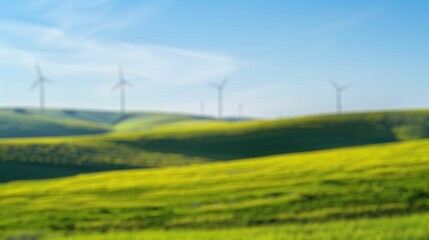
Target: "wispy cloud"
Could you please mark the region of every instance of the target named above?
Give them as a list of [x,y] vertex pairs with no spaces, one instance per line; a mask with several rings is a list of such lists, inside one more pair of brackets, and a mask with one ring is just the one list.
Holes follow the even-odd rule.
[[326,24],[317,29],[316,32],[321,33],[330,33],[339,31],[351,28],[359,25],[369,21],[379,15],[379,11],[376,11],[372,10],[374,11],[360,12],[358,13],[347,17],[342,19],[338,19],[335,21]]
[[[114,2],[103,0],[85,2],[79,1],[71,3],[59,4],[52,1],[42,1],[34,8],[45,8],[49,6],[50,11],[46,12],[45,18],[50,19],[50,24],[33,23],[21,21],[0,21],[0,30],[3,36],[0,40],[0,55],[5,55],[18,59],[16,63],[32,64],[33,59],[38,59],[48,71],[57,75],[74,74],[78,75],[89,74],[99,74],[101,79],[108,75],[116,74],[116,68],[118,64],[124,65],[127,74],[130,78],[143,79],[159,84],[177,85],[190,84],[230,74],[241,66],[241,61],[234,57],[224,54],[213,53],[209,51],[197,51],[190,49],[184,49],[170,46],[156,45],[141,43],[137,44],[128,42],[99,38],[87,33],[93,33],[109,27],[127,27],[134,19],[136,8],[141,13],[148,13],[156,8],[154,4],[145,5],[130,9],[123,10],[118,13],[121,17],[126,15],[131,17],[124,17],[122,21],[116,21],[118,17],[110,15]],[[77,11],[83,11],[79,15]]]

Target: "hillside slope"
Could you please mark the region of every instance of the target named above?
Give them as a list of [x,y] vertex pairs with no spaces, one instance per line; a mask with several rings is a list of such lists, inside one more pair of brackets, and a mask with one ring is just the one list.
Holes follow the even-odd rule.
[[183,123],[188,123],[197,124],[201,122],[210,122],[215,121],[214,119],[205,117],[190,115],[177,114],[159,113],[131,113],[126,118],[121,120],[114,124],[113,131],[120,132],[142,132],[149,131],[156,128],[164,126],[168,126],[172,124]]
[[86,110],[70,109],[46,109],[44,114],[40,114],[40,110],[36,108],[1,108],[0,112],[9,113],[22,116],[30,116],[34,115],[39,116],[43,116],[56,119],[72,119],[85,121],[107,125],[110,125],[116,121],[121,118],[121,114],[117,112],[105,111]]
[[400,143],[314,152],[273,156],[239,161],[147,170],[129,170],[81,175],[60,179],[37,181],[14,182],[0,185],[0,215],[9,217],[0,219],[0,228],[6,232],[22,229],[34,229],[64,231],[89,231],[126,230],[148,228],[156,228],[245,226],[289,222],[320,222],[339,219],[382,217],[429,211],[429,140],[404,143]]
[[[236,123],[214,122],[200,122],[199,124],[183,123],[172,124],[158,127],[154,130],[135,135],[130,144],[152,151],[177,153],[220,160],[225,160],[263,156],[277,154],[299,152],[369,144],[401,141],[425,138],[429,136],[429,111],[400,111],[396,112],[381,112],[318,116],[277,120],[255,121],[249,121]],[[125,140],[131,137],[127,136]]]
[[64,109],[47,109],[44,114],[40,114],[39,109],[21,108],[5,108],[0,110],[0,138],[35,137],[58,136],[86,135],[118,131],[126,132],[146,130],[167,124],[188,121],[211,120],[213,119],[190,115],[171,113],[141,112],[133,112],[123,116],[117,112]]
[[0,138],[21,137],[53,136],[74,135],[79,135],[98,134],[107,132],[111,129],[103,124],[76,119],[55,118],[38,114],[20,113],[15,113],[0,111]]
[[4,139],[0,140],[0,182],[4,182],[22,179],[39,179],[66,176],[74,175],[79,173],[94,172],[110,170],[140,168],[173,166],[212,161],[210,159],[195,157],[172,153],[162,153],[150,151],[106,140],[104,136],[75,136],[73,137],[37,138]]
[[[101,126],[107,131],[103,134],[67,137],[43,137],[0,140],[0,182],[22,179],[34,179],[73,175],[80,173],[119,169],[174,166],[205,162],[240,159],[278,154],[299,152],[378,143],[402,141],[428,137],[428,127],[429,111],[412,111],[347,114],[276,120],[266,120],[235,122],[225,122],[183,115],[151,113],[134,113],[110,126],[100,121],[108,122],[115,118],[114,113],[101,113],[77,111],[74,115],[93,119],[98,118],[100,122],[85,120],[84,124]],[[81,120],[71,120],[63,116],[64,112],[56,112],[52,110],[47,115],[55,115],[54,119],[64,122]],[[12,126],[24,128],[28,124],[17,121],[15,116]],[[29,121],[40,116],[27,116],[24,121]],[[0,117],[11,113],[0,113]],[[13,128],[9,127],[3,134]]]

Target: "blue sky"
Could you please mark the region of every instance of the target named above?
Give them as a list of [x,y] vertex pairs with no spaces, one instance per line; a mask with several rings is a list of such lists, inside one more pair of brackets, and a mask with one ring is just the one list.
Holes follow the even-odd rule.
[[107,0],[82,1],[24,0],[24,1],[0,1],[0,106],[37,106],[37,91],[30,91],[29,86],[36,77],[33,65],[35,60],[39,61],[46,76],[54,80],[55,84],[47,86],[47,103],[48,107],[116,110],[119,106],[119,93],[111,91],[117,77],[117,64],[123,64],[126,78],[135,84],[128,92],[128,110],[151,110],[199,113],[201,101],[205,102],[206,114],[216,114],[216,95],[207,82],[218,82],[227,77],[231,80],[225,90],[225,115],[237,116],[240,102],[244,105],[244,114],[257,117],[272,117],[330,113],[335,111],[335,94],[329,83],[330,78],[341,83],[353,83],[352,87],[344,94],[344,107],[346,111],[357,111],[386,109],[429,108],[429,96],[426,89],[429,85],[429,1],[366,0],[361,1],[277,0],[236,0],[232,1],[206,0],[111,1]]

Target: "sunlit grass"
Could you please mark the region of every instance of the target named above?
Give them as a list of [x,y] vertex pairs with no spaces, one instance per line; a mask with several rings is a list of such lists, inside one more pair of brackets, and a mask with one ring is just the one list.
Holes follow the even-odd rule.
[[359,240],[366,239],[389,240],[425,240],[429,238],[429,214],[419,215],[374,219],[363,219],[346,221],[342,220],[322,223],[298,224],[286,224],[271,226],[240,228],[233,228],[209,230],[188,230],[184,229],[174,230],[155,230],[124,232],[113,232],[93,234],[80,234],[63,237],[60,235],[47,235],[45,239],[76,240],[135,240],[139,239],[156,240],[168,240],[172,239],[183,240],[215,240],[219,239],[238,240],[246,240],[250,239],[259,240],[283,240],[287,239],[300,240],[329,240],[336,239]]
[[[80,172],[137,167],[167,167],[162,169],[130,170],[86,174],[66,178],[38,181],[19,181],[0,185],[0,217],[0,237],[25,231],[53,234],[57,237],[66,233],[73,233],[80,237],[90,234],[87,240],[108,237],[116,239],[147,236],[151,239],[259,239],[283,239],[284,235],[296,239],[362,239],[363,234],[373,234],[375,239],[425,239],[428,233],[419,230],[427,220],[429,204],[429,141],[425,140],[348,148],[305,153],[295,153],[303,151],[407,140],[426,137],[429,131],[426,127],[427,111],[405,113],[380,113],[343,115],[268,121],[255,121],[232,123],[210,120],[190,120],[185,117],[158,116],[153,119],[131,119],[109,134],[81,136],[5,139],[0,141],[1,164],[28,164],[28,169],[44,172],[61,171],[61,166],[71,170],[62,175],[72,175]],[[1,165],[0,176],[12,179],[24,179],[27,174],[20,165],[17,171],[10,171],[7,165]],[[233,159],[238,161],[175,167],[171,166]],[[277,153],[294,153],[252,158]],[[253,226],[279,224],[271,227],[255,227]],[[90,235],[106,231],[112,233]],[[51,164],[44,170],[44,164]]]
[[[429,111],[379,112],[320,116],[275,120],[256,120],[240,122],[227,122],[187,115],[160,113],[134,113],[124,116],[114,113],[75,111],[56,111],[50,110],[44,117],[33,112],[22,114],[0,111],[0,115],[7,115],[13,119],[7,120],[8,131],[12,131],[8,123],[18,128],[20,134],[35,128],[45,131],[38,134],[47,134],[60,123],[61,129],[67,129],[62,134],[81,134],[72,123],[79,122],[79,126],[104,128],[105,134],[91,134],[82,136],[41,137],[5,139],[0,140],[0,182],[28,178],[44,178],[56,176],[66,176],[80,173],[140,167],[159,167],[183,165],[205,162],[232,160],[286,153],[301,152],[342,147],[417,139],[429,136],[429,130],[426,119],[429,119]],[[32,124],[23,124],[20,120],[26,121]],[[43,128],[36,124],[42,122]],[[49,172],[59,173],[53,175]]]
[[42,181],[16,182],[0,185],[0,215],[9,217],[0,219],[0,228],[9,230],[26,229],[41,229],[65,231],[87,231],[132,230],[151,228],[166,228],[195,227],[199,228],[238,227],[253,225],[289,222],[299,223],[368,217],[399,215],[428,211],[429,204],[429,140],[414,142],[305,153],[274,156],[230,162],[146,170],[131,170],[80,175],[75,177]]

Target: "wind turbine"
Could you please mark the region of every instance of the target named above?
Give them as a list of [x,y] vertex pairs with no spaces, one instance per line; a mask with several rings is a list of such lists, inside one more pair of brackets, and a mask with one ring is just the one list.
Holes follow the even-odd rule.
[[331,85],[332,85],[336,92],[336,99],[337,109],[337,113],[340,114],[342,113],[342,93],[350,87],[351,85],[350,83],[343,85],[341,85],[336,82],[332,80],[331,81]]
[[122,115],[125,115],[126,105],[126,87],[131,87],[132,85],[132,83],[126,80],[124,77],[122,66],[119,66],[118,69],[118,73],[119,79],[118,77],[118,82],[114,85],[113,90],[120,88],[120,111]]
[[228,81],[229,80],[225,78],[221,83],[210,83],[209,85],[217,91],[218,95],[218,118],[221,119],[223,118],[223,91]]
[[243,103],[239,103],[238,109],[239,117],[243,117],[244,107]]
[[200,103],[200,115],[204,115],[205,113],[205,103],[206,102],[202,101]]
[[31,90],[35,89],[38,85],[39,87],[39,96],[40,112],[42,115],[45,111],[45,83],[52,83],[52,80],[49,79],[44,76],[41,70],[40,65],[37,61],[35,64],[35,66],[37,77],[36,79],[30,87]]

